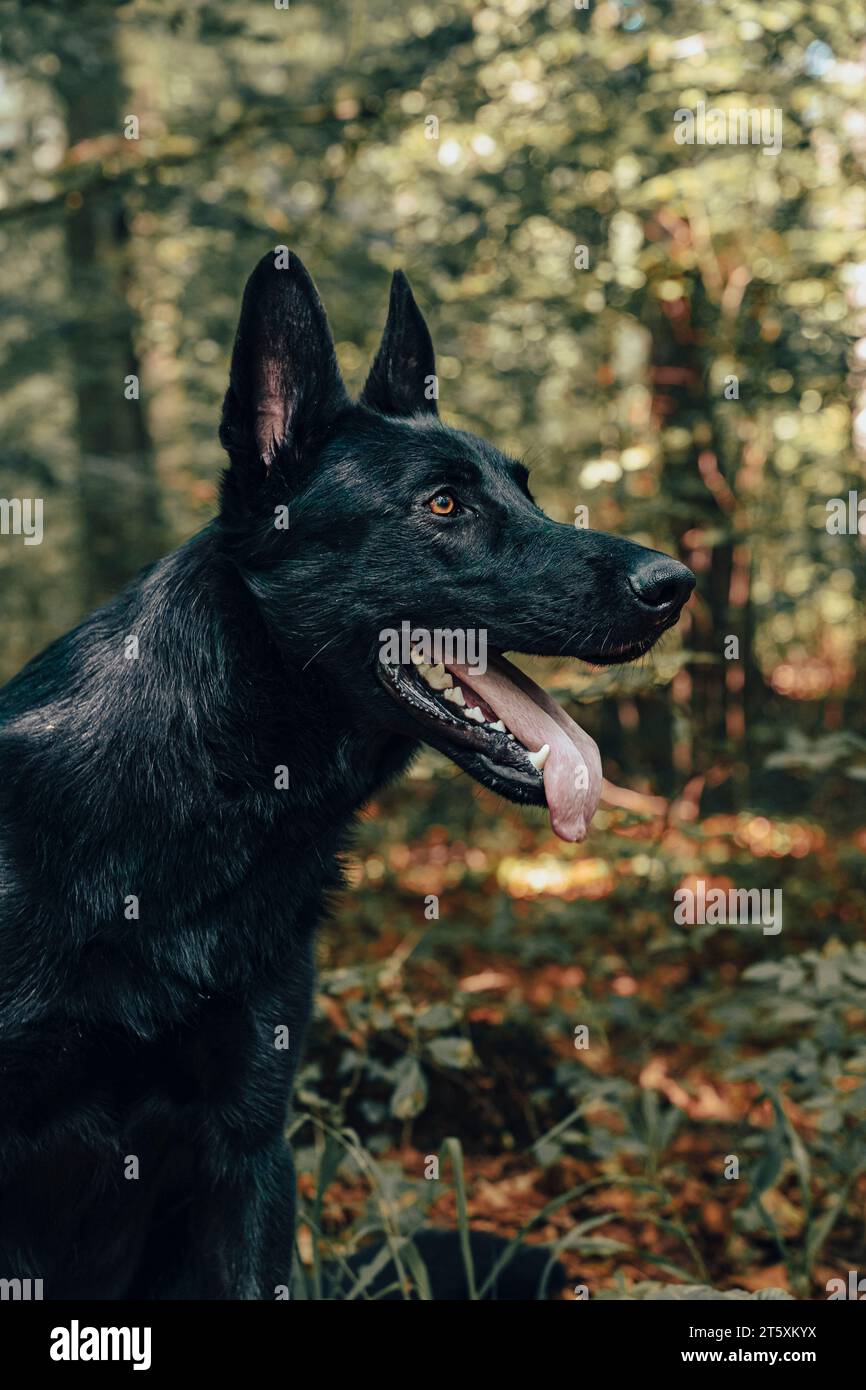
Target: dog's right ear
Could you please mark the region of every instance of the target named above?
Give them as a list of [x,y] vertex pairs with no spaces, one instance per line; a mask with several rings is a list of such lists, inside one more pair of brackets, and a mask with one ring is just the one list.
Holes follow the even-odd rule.
[[244,483],[268,478],[277,463],[289,466],[298,460],[306,445],[325,432],[340,409],[349,403],[337,362],[330,328],[315,286],[300,260],[283,246],[265,255],[252,273],[245,288],[220,427],[220,441],[231,457],[233,468],[244,472]]
[[392,278],[388,316],[380,345],[360,399],[361,404],[386,415],[407,416],[420,412],[436,415],[438,411],[436,400],[435,356],[429,331],[404,273],[397,269]]

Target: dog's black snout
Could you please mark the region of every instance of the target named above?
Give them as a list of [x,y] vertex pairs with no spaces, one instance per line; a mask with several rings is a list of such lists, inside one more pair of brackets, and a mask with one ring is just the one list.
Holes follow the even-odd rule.
[[660,615],[665,615],[681,608],[688,598],[695,584],[695,577],[687,567],[667,557],[660,557],[646,561],[629,574],[628,581],[633,593],[642,605]]

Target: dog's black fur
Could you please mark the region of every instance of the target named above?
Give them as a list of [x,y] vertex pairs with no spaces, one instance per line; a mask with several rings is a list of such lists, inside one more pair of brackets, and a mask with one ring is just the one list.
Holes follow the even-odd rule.
[[[649,608],[625,581],[661,558],[630,543],[552,522],[533,504],[523,468],[482,440],[440,424],[428,384],[435,371],[430,337],[404,277],[395,275],[385,336],[359,404],[345,394],[322,305],[297,258],[278,269],[272,254],[259,263],[245,292],[220,434],[230,457],[218,519],[31,662],[0,694],[0,1278],[43,1278],[46,1298],[271,1298],[290,1278],[294,1207],[292,1159],[283,1137],[291,1087],[311,1009],[313,939],[353,816],[373,793],[406,767],[421,737],[437,743],[383,688],[374,673],[380,631],[407,618],[428,627],[485,627],[494,648],[602,658],[613,634],[618,652],[644,650],[678,614],[692,577],[675,566],[673,596]],[[471,748],[439,744],[462,766],[515,799],[543,802],[543,792],[501,776]],[[435,516],[426,500],[442,488],[461,498],[455,515]],[[289,1027],[290,1048],[275,1047],[275,1029]],[[289,529],[274,526],[276,509],[287,504]]]

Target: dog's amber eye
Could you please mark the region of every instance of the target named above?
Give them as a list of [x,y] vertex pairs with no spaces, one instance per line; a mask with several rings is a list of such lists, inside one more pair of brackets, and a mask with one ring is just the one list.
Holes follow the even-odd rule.
[[450,493],[444,492],[440,492],[433,496],[428,503],[430,509],[435,515],[442,516],[452,515],[457,509],[457,504],[455,499]]

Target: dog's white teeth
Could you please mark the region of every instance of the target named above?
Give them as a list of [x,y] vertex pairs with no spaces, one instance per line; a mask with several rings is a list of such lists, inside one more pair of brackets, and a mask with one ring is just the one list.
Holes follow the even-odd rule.
[[450,674],[446,671],[442,662],[437,664],[422,672],[427,683],[434,689],[440,691],[444,691],[453,687],[453,680]]
[[495,722],[490,724],[489,727],[494,730],[502,732],[507,732],[506,726],[504,724],[501,719]]
[[410,658],[413,664],[418,667],[425,667],[429,669],[420,650],[414,647],[410,652]]
[[452,703],[462,707],[465,706],[465,699],[462,691],[458,685],[450,689],[446,688],[443,693],[445,699]]
[[529,760],[538,771],[542,771],[544,767],[550,752],[550,746],[546,744],[535,752],[527,750],[527,756]]
[[465,710],[466,717],[480,723],[485,723],[484,717],[479,707],[472,707]]

